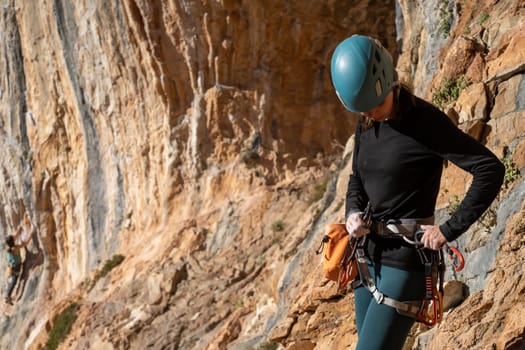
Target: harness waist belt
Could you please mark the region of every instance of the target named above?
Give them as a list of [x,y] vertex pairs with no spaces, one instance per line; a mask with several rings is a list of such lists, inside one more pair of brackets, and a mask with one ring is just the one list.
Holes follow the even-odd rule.
[[403,236],[412,237],[415,232],[423,225],[432,225],[434,222],[434,216],[422,219],[409,219],[389,220],[385,222],[373,222],[371,226],[372,231],[381,236]]

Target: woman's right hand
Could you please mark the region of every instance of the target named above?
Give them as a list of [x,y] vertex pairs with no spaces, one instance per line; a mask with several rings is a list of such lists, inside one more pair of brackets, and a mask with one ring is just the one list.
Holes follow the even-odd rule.
[[351,238],[359,238],[365,235],[370,233],[370,231],[363,219],[361,218],[362,213],[357,212],[349,215],[346,221],[346,228]]

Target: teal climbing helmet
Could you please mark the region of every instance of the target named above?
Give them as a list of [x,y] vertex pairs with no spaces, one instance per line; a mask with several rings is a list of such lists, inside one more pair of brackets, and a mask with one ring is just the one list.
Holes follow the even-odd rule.
[[381,104],[392,89],[394,82],[395,71],[392,58],[388,51],[381,45],[379,41],[369,37],[360,35],[353,35],[340,43],[336,48],[332,56],[331,63],[331,72],[332,82],[336,91],[337,95],[347,110],[354,112],[366,112],[376,107]]

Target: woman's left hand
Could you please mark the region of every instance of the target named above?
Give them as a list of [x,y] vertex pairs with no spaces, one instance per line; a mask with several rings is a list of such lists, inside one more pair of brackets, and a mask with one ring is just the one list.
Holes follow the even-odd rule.
[[439,226],[431,225],[422,225],[421,228],[425,231],[421,238],[421,242],[423,243],[424,247],[430,249],[435,250],[439,250],[447,241],[446,237],[443,234],[439,228]]

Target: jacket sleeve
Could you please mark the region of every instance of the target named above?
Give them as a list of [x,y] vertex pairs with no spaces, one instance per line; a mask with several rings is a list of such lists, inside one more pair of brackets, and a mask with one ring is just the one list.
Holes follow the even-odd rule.
[[451,162],[473,176],[471,184],[459,206],[447,221],[439,226],[448,241],[454,240],[467,230],[483,213],[491,204],[499,192],[504,178],[505,168],[501,161],[486,147],[454,125],[447,116],[435,107],[428,105],[425,114],[418,123],[425,122],[419,125],[419,130],[428,130],[420,135],[420,141],[443,158]]
[[356,129],[355,136],[354,151],[352,157],[352,172],[349,178],[346,195],[345,204],[345,221],[349,215],[355,212],[362,212],[365,208],[368,201],[368,198],[364,190],[359,171],[357,159],[359,151],[359,141],[361,133],[361,124],[359,123]]

